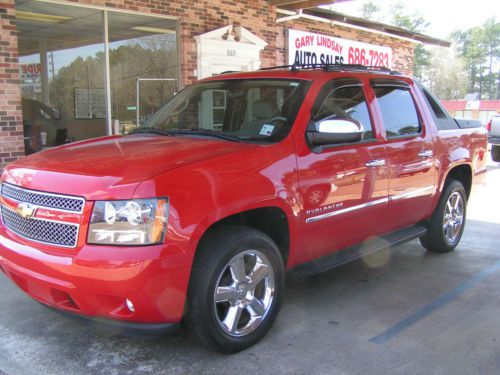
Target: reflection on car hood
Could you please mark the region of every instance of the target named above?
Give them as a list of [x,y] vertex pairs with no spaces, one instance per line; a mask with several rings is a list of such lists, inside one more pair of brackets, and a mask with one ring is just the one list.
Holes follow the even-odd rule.
[[199,161],[238,151],[251,145],[207,138],[198,138],[179,136],[162,136],[147,134],[136,134],[132,135],[108,137],[70,144],[41,152],[22,159],[7,167],[3,178],[8,182],[28,188],[65,194],[81,195],[89,199],[103,199],[103,197],[117,199],[130,197],[139,183],[163,172]]

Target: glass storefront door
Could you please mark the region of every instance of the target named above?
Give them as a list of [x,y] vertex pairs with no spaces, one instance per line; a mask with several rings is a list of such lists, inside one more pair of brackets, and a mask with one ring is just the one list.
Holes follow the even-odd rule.
[[[110,128],[114,134],[122,134],[135,125],[138,109],[140,122],[176,92],[179,67],[176,30],[177,20],[111,11],[32,0],[17,0],[16,5],[16,21],[18,36],[24,134],[27,154],[64,143],[107,135]],[[147,79],[140,86],[139,109],[136,103],[136,83],[138,78]],[[105,16],[108,24],[108,44],[105,40]],[[106,70],[106,52],[109,52],[109,69]],[[111,113],[107,113],[107,99],[110,103]],[[109,87],[107,87],[106,71],[109,72]],[[163,79],[176,79],[171,82]]]
[[[135,126],[138,118],[140,124],[165,101],[176,92],[178,62],[176,28],[175,21],[159,19],[144,16],[116,13],[109,13],[109,41],[111,90],[113,107],[112,112],[113,126],[121,133],[125,133]],[[139,86],[139,101],[137,101],[137,79],[140,79]]]

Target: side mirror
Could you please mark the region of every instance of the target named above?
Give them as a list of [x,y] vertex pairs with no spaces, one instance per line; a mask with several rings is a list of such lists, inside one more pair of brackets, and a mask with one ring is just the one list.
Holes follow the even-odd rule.
[[363,128],[359,122],[351,118],[328,118],[314,123],[310,124],[307,134],[310,142],[313,146],[321,146],[357,142],[363,139]]

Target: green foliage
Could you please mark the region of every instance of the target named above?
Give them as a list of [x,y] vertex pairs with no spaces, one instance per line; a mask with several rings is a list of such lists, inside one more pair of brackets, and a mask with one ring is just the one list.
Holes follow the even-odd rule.
[[452,33],[451,37],[456,44],[459,55],[463,60],[467,71],[469,82],[468,92],[478,92],[482,99],[500,99],[500,94],[499,89],[500,83],[499,78],[500,68],[499,64],[500,54],[500,22],[496,21],[495,16],[486,21],[483,25],[462,31],[456,31]]
[[[423,33],[429,25],[429,23],[420,13],[408,14],[403,2],[397,2],[391,6],[392,19],[391,23],[396,26],[415,33]],[[422,80],[424,70],[429,66],[430,54],[423,45],[420,44],[415,46],[414,51],[414,76]]]
[[429,65],[425,71],[422,78],[423,83],[439,98],[443,100],[458,99],[463,99],[467,92],[468,80],[467,74],[462,59],[458,58],[455,48],[437,47],[433,47],[429,49],[430,56]]
[[380,17],[379,13],[381,9],[377,4],[372,1],[363,4],[361,10],[362,17],[365,19],[377,21]]
[[412,32],[420,33],[425,31],[425,29],[429,26],[429,22],[418,12],[412,14],[408,14],[405,5],[401,2],[396,2],[391,7],[392,19],[392,23],[396,26]]

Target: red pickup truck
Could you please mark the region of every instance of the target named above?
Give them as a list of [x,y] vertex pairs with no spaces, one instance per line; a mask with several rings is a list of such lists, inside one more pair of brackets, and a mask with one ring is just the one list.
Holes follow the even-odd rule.
[[389,70],[343,65],[304,69],[271,69],[254,72],[222,74],[189,86],[166,103],[131,135],[107,137],[69,144],[34,154],[10,165],[3,170],[0,200],[2,223],[0,227],[0,269],[25,292],[41,303],[63,311],[133,331],[165,332],[182,321],[197,339],[211,348],[232,353],[253,345],[267,333],[276,317],[283,297],[286,270],[303,277],[323,272],[377,250],[417,238],[428,251],[447,252],[456,248],[464,229],[467,201],[473,183],[481,182],[486,172],[487,133],[483,128],[463,129],[425,88],[408,77]]

